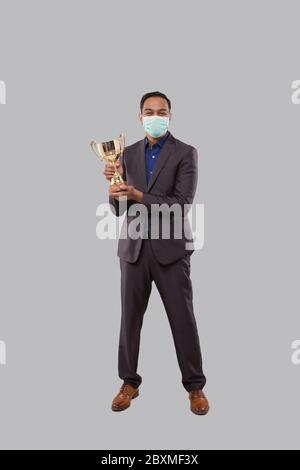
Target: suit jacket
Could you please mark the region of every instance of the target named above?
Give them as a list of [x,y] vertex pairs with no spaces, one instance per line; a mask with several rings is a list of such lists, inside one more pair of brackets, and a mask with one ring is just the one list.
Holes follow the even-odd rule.
[[[198,176],[197,163],[197,149],[177,139],[170,133],[163,146],[158,157],[148,185],[146,179],[145,156],[145,148],[144,139],[137,142],[125,148],[120,162],[124,170],[124,178],[128,184],[143,192],[143,199],[139,205],[135,201],[121,202],[109,196],[111,207],[116,216],[121,216],[126,209],[126,218],[123,225],[118,246],[118,257],[130,263],[134,263],[138,259],[142,243],[142,237],[134,239],[129,236],[129,227],[132,221],[137,217],[141,218],[140,213],[135,211],[142,205],[147,214],[147,220],[150,226],[151,220],[158,224],[158,238],[150,238],[154,254],[161,264],[169,264],[193,252],[192,235],[187,216],[188,210],[193,201],[197,185]],[[163,239],[162,222],[170,220],[170,239]],[[150,220],[151,215],[150,210],[157,204],[165,206],[155,206],[161,208],[166,207],[166,214],[160,213]],[[181,216],[168,210],[174,204],[179,204],[183,210]],[[179,239],[175,232],[175,226],[180,221],[182,226]],[[130,215],[134,209],[135,215]]]

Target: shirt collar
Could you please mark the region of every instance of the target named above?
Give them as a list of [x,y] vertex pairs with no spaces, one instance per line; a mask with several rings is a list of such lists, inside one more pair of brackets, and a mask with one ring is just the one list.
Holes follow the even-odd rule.
[[[163,147],[162,146],[164,142],[168,137],[170,133],[171,132],[167,131],[166,134],[161,137],[154,145],[158,145],[159,147]],[[145,136],[144,141],[145,146],[147,146],[149,144],[149,140],[148,140],[147,136]]]

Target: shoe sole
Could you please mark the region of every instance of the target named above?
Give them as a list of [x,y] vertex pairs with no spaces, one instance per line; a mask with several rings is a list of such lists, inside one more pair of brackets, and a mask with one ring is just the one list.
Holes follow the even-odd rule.
[[[115,412],[120,412],[125,410],[129,408],[130,406],[130,402],[129,405],[126,406],[122,408],[115,408],[111,407],[111,410]],[[139,391],[135,393],[136,394],[132,396],[132,400],[139,396]]]

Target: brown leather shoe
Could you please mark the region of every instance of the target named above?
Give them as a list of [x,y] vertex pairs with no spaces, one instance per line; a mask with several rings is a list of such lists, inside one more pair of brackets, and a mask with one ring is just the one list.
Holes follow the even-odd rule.
[[120,389],[120,391],[115,397],[113,400],[111,409],[114,411],[122,411],[126,409],[130,406],[131,402],[131,400],[135,398],[139,395],[139,391],[138,388],[134,388],[132,385],[123,383],[123,384]]
[[209,409],[209,404],[207,399],[203,391],[198,389],[196,389],[189,392],[190,406],[191,411],[195,414],[200,415],[205,415],[208,413]]

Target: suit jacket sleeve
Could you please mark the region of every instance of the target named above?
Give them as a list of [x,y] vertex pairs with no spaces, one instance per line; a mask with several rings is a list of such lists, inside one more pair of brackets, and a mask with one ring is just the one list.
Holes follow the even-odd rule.
[[191,147],[191,151],[187,153],[180,163],[179,166],[176,177],[173,194],[164,196],[153,193],[144,193],[141,203],[151,207],[151,204],[166,204],[170,206],[174,204],[179,204],[184,208],[184,204],[192,204],[196,190],[198,178],[198,162],[197,164],[198,157],[197,150],[193,147]]

